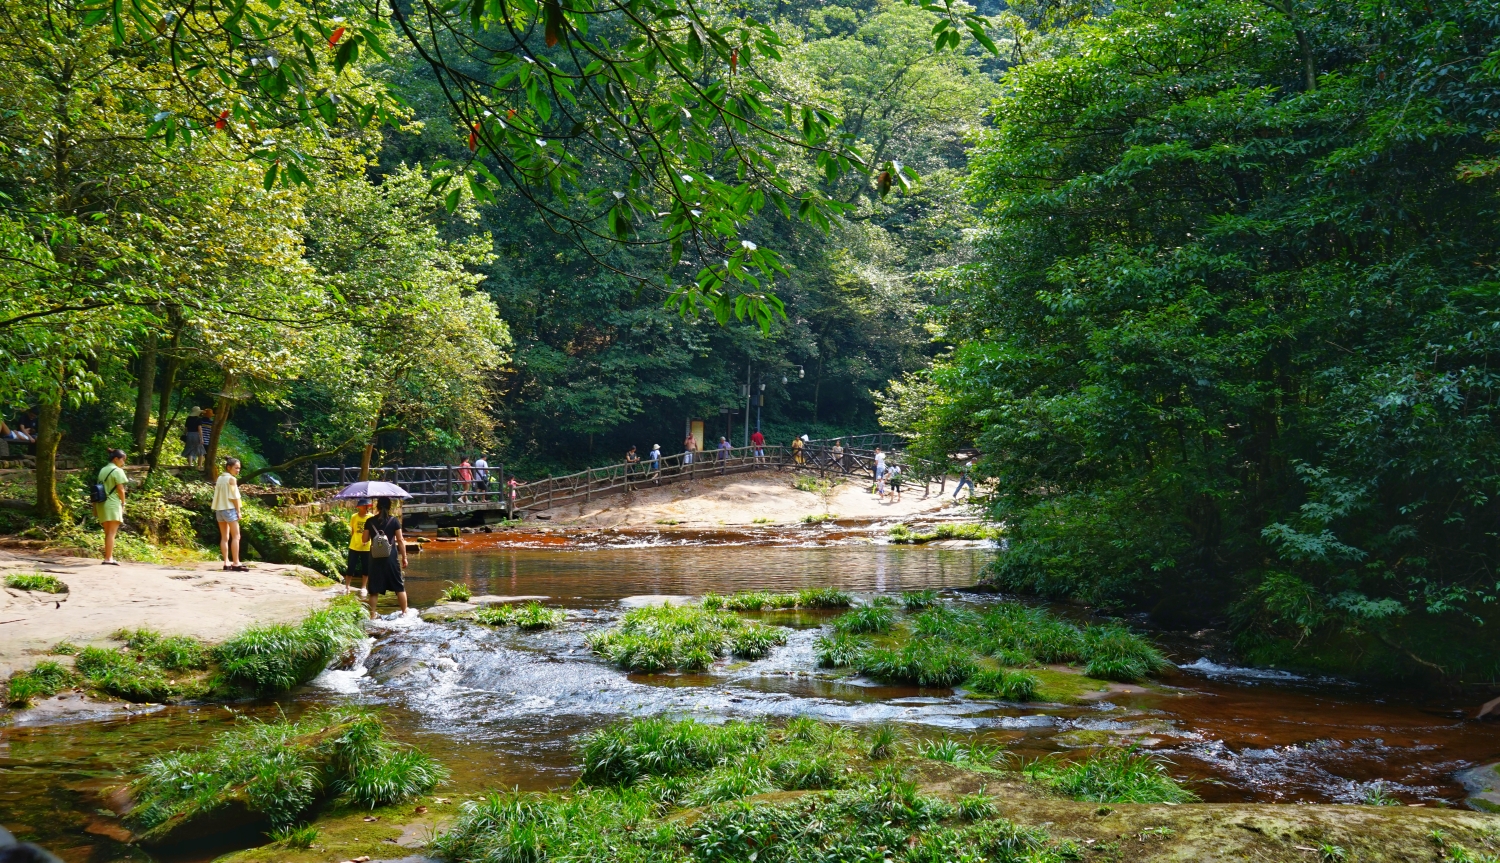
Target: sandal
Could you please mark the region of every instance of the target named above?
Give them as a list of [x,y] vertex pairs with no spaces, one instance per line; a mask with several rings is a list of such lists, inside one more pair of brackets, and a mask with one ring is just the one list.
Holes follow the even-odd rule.
[[118,561],[110,560],[106,560],[101,562],[104,565],[111,565],[118,566],[120,565]]
[[243,564],[237,564],[230,567],[230,571],[241,572],[248,572],[250,568]]

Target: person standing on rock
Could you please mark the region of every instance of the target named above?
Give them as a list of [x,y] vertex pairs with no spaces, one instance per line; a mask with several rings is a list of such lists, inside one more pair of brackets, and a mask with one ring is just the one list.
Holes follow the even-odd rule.
[[391,514],[392,498],[378,498],[376,506],[376,514],[365,522],[364,531],[370,544],[370,558],[368,586],[368,603],[371,620],[377,617],[376,607],[379,595],[386,592],[396,593],[402,616],[408,616],[409,610],[402,572],[409,562],[401,522]]
[[123,522],[126,490],[129,480],[123,466],[126,458],[125,451],[112,448],[108,453],[109,461],[100,471],[96,479],[97,487],[103,490],[103,500],[96,502],[94,507],[96,519],[100,522],[104,532],[104,565],[120,565],[113,559],[117,533]]
[[346,579],[350,588],[355,577],[360,578],[359,596],[367,596],[370,559],[370,542],[365,530],[365,525],[370,516],[373,502],[369,498],[358,499],[356,511],[350,516],[349,525],[351,533],[347,556]]
[[237,483],[237,477],[241,469],[241,461],[236,458],[230,457],[225,459],[225,467],[215,483],[212,506],[220,533],[220,546],[224,571],[248,571],[248,567],[240,562],[241,519],[241,498]]

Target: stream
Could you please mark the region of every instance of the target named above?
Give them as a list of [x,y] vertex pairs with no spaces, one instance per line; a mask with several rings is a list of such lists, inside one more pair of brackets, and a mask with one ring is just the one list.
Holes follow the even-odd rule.
[[659,545],[546,548],[502,547],[487,536],[415,555],[406,581],[413,606],[432,606],[448,581],[466,582],[475,594],[542,595],[569,615],[558,629],[532,634],[459,622],[383,621],[375,627],[367,656],[353,671],[333,671],[275,702],[161,708],[107,720],[0,727],[0,824],[72,861],[149,860],[148,854],[125,843],[115,822],[98,814],[101,792],[158,752],[200,743],[232,724],[235,712],[266,717],[350,701],[382,708],[394,736],[423,747],[453,770],[453,790],[559,788],[574,780],[573,738],[622,716],[656,714],[743,718],[805,715],[850,724],[898,722],[914,734],[978,735],[1028,759],[1084,746],[1138,744],[1162,755],[1205,801],[1356,802],[1377,785],[1408,804],[1461,805],[1466,794],[1455,772],[1500,758],[1497,726],[1471,720],[1473,705],[1446,704],[1331,680],[1229,666],[1216,650],[1213,632],[1161,639],[1179,669],[1154,686],[1117,692],[1082,706],[1021,705],[963,699],[953,693],[837,679],[816,669],[812,642],[835,612],[769,612],[760,619],[793,627],[788,643],[760,661],[726,663],[702,674],[628,675],[600,662],[585,646],[585,635],[618,619],[630,597],[833,586],[863,597],[939,587],[950,602],[983,604],[995,598],[956,590],[974,583],[993,549],[872,546]]

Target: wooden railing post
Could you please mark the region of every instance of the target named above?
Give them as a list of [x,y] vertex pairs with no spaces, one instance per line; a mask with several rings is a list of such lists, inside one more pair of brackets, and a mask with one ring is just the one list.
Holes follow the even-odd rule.
[[447,487],[447,502],[450,507],[454,504],[455,500],[454,479],[453,469],[451,465],[445,465],[445,472]]

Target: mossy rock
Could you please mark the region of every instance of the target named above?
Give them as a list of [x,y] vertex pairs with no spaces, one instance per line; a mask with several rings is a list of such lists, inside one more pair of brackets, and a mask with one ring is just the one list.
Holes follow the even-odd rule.
[[261,559],[273,563],[302,565],[330,578],[338,578],[346,563],[338,550],[320,534],[285,521],[254,505],[243,507],[241,522],[242,533]]

